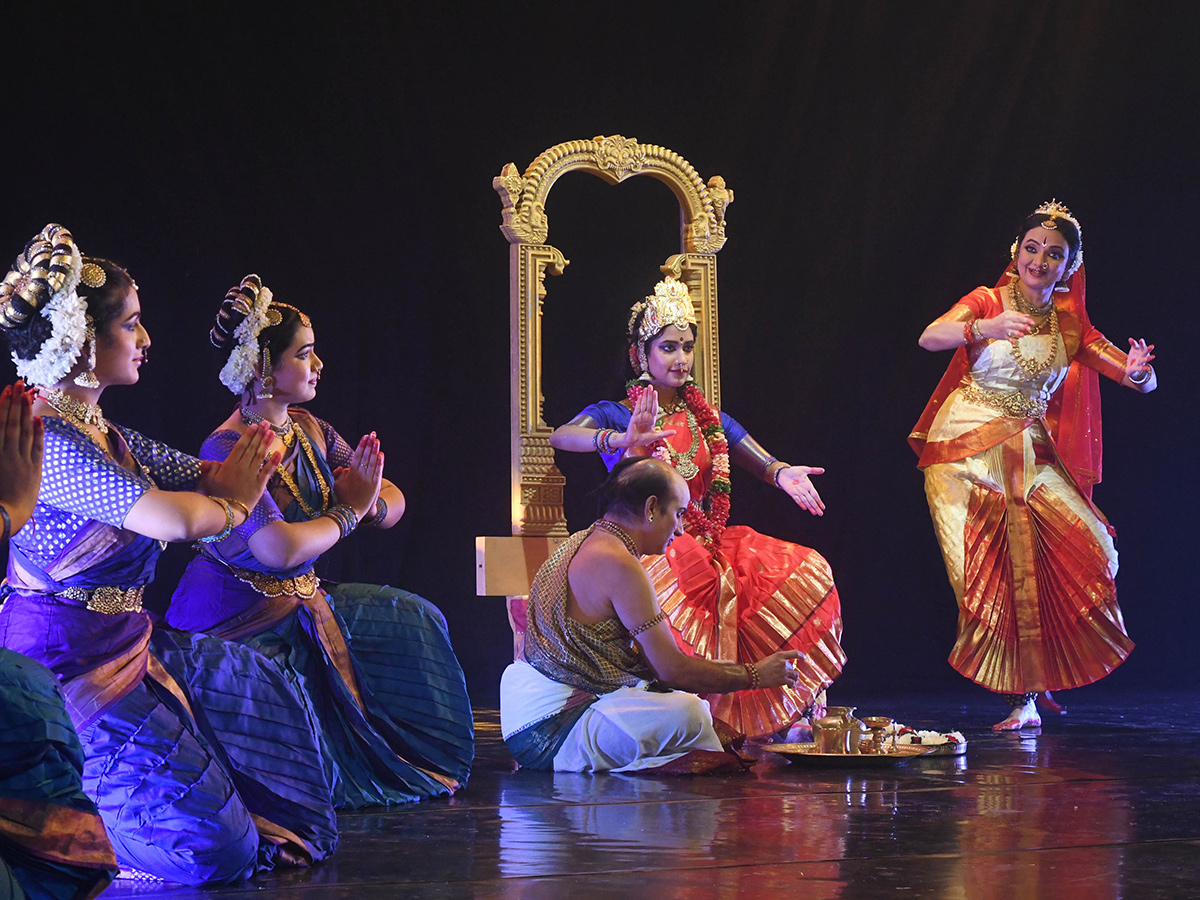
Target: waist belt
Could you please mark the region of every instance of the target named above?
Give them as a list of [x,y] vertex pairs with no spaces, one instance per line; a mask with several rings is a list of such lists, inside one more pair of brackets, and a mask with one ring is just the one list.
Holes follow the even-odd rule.
[[972,381],[967,381],[961,387],[961,392],[964,399],[996,410],[1006,417],[1017,418],[1029,418],[1042,419],[1046,413],[1048,401],[1038,398],[1031,398],[1019,391],[1007,393],[982,388]]
[[313,570],[291,578],[281,578],[273,575],[233,566],[226,565],[230,572],[239,580],[252,586],[260,593],[270,598],[295,595],[305,599],[310,599],[315,596],[319,588],[320,580]]
[[132,612],[140,612],[142,608],[142,600],[145,588],[142,584],[134,587],[124,588],[113,586],[103,586],[92,589],[69,587],[55,594],[77,602],[85,603],[88,610],[111,615]]

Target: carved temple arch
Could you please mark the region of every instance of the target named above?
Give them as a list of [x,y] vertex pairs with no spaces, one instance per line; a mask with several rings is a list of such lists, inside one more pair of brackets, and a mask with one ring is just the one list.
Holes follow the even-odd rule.
[[725,213],[734,196],[719,175],[704,182],[687,160],[670,149],[617,135],[560,143],[542,152],[522,174],[509,162],[492,182],[502,201],[502,231],[510,243],[511,445],[512,533],[527,540],[519,546],[491,538],[477,538],[477,593],[521,595],[550,548],[569,534],[562,502],[565,480],[557,468],[549,439],[552,429],[543,421],[541,381],[541,308],[547,294],[545,274],[560,275],[569,263],[561,251],[547,243],[549,232],[546,203],[550,190],[561,176],[572,171],[585,171],[615,185],[635,176],[646,175],[666,184],[678,200],[681,214],[680,253],[671,256],[660,269],[687,283],[699,323],[694,376],[716,406],[720,407],[716,255],[725,242]]

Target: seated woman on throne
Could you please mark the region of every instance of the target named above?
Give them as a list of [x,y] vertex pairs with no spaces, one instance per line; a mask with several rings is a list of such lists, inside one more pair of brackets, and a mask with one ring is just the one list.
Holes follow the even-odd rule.
[[748,737],[761,737],[785,730],[802,718],[842,669],[840,600],[828,563],[814,550],[765,536],[746,526],[726,527],[730,506],[730,461],[786,492],[798,505],[818,516],[825,508],[809,477],[824,469],[790,465],[771,456],[730,416],[713,408],[692,379],[697,321],[686,285],[669,275],[646,300],[633,306],[628,328],[629,358],[637,378],[629,383],[625,400],[594,403],[552,434],[550,444],[560,450],[600,453],[609,469],[623,456],[652,455],[672,465],[687,482],[690,498],[684,517],[685,532],[663,554],[642,557],[676,639],[683,651],[707,659],[750,664],[777,651],[800,651],[795,680],[772,688],[707,695],[714,716]]

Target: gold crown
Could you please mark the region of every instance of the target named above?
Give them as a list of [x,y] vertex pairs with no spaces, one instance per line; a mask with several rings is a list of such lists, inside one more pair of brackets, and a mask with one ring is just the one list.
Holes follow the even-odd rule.
[[1055,217],[1064,219],[1072,223],[1082,240],[1082,229],[1080,223],[1071,213],[1068,207],[1054,199],[1039,206],[1032,215],[1045,214],[1051,217],[1042,226],[1054,230],[1057,226],[1054,221]]
[[686,285],[669,275],[665,279],[657,284],[654,293],[632,307],[628,330],[630,337],[633,338],[633,330],[639,314],[645,311],[635,340],[639,343],[660,332],[671,324],[683,329],[697,324],[694,308]]

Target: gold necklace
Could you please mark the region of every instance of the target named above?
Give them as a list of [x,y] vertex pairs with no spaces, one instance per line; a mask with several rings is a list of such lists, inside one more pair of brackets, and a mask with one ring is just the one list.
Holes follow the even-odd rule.
[[294,437],[295,424],[289,415],[286,424],[282,426],[276,425],[260,415],[243,407],[239,407],[239,412],[244,424],[250,426],[262,422],[266,422],[274,433],[283,440],[286,446],[290,446],[290,439]]
[[1040,316],[1045,316],[1054,308],[1053,295],[1040,307],[1036,306],[1024,297],[1023,293],[1017,288],[1017,279],[1009,282],[1009,292],[1014,306],[1021,312],[1029,315]]
[[[682,452],[677,452],[667,439],[663,442],[671,458],[672,464],[685,480],[692,480],[699,472],[699,468],[694,460],[699,448],[701,438],[697,421],[692,410],[681,402],[680,406],[686,415],[686,422],[691,438],[690,446]],[[681,410],[677,408],[666,414],[672,414]],[[664,415],[658,424],[661,426]]]
[[322,514],[329,508],[330,494],[330,488],[318,468],[313,448],[302,427],[293,427],[292,433],[308,460],[318,483],[322,496],[322,506],[320,511],[313,509],[304,499],[295,478],[281,466],[277,471],[283,484],[299,504],[309,520]]
[[628,551],[637,559],[641,556],[631,535],[616,523],[606,519],[600,519],[595,524],[595,528],[598,528],[619,538],[624,544]]
[[1056,308],[1053,303],[1053,297],[1048,301],[1046,309],[1040,312],[1025,300],[1016,288],[1015,281],[1009,284],[1010,296],[1017,307],[1025,306],[1019,311],[1026,312],[1032,308],[1034,315],[1044,315],[1049,312],[1050,332],[1051,338],[1049,352],[1045,359],[1040,361],[1024,356],[1019,347],[1019,337],[1009,339],[1014,359],[1026,378],[1031,380],[1044,371],[1050,368],[1056,356],[1059,337],[1059,325]]
[[87,403],[71,396],[61,389],[54,388],[48,390],[41,394],[42,398],[67,421],[76,425],[90,425],[94,427],[102,434],[107,435],[108,431],[108,424],[99,405]]

